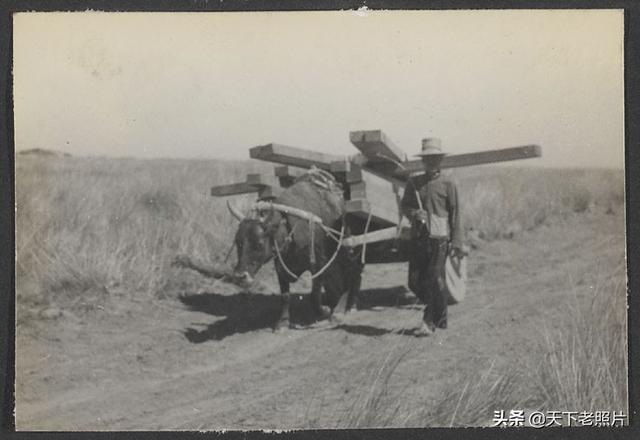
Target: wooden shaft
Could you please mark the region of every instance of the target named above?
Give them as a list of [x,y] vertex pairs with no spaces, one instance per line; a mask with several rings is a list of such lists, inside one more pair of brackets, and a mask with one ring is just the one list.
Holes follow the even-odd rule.
[[[477,165],[501,162],[534,158],[541,157],[542,153],[541,147],[537,145],[526,145],[524,146],[514,147],[502,149],[484,151],[472,153],[445,156],[441,164],[442,169]],[[404,163],[404,169],[396,170],[396,175],[407,175],[411,173],[424,171],[422,160],[413,160]]]
[[328,170],[332,162],[344,160],[343,156],[339,156],[291,147],[279,144],[272,143],[266,145],[253,147],[249,151],[251,158],[288,165],[304,168],[309,168],[314,165],[320,168]]

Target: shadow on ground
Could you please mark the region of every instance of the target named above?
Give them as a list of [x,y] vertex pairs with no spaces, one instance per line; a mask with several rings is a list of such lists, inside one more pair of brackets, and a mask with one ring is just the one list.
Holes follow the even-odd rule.
[[[214,293],[207,293],[203,294],[186,294],[179,297],[180,301],[191,310],[224,317],[208,325],[202,330],[187,328],[184,332],[185,336],[190,342],[199,343],[211,340],[220,340],[230,335],[263,329],[272,328],[278,319],[281,308],[281,296],[255,293],[240,293],[229,295]],[[309,295],[298,295],[292,294],[290,298],[290,307],[291,323],[300,326],[306,326],[315,322],[315,315]]]
[[381,336],[387,334],[393,334],[411,336],[417,336],[418,328],[406,329],[395,329],[381,328],[369,325],[362,325],[340,324],[330,330],[339,330],[354,334],[369,336]]
[[376,307],[396,307],[413,306],[419,303],[416,297],[403,286],[393,286],[395,287],[383,288],[375,288],[363,290],[360,292],[358,304],[358,310],[365,310],[372,309]]
[[[200,343],[212,340],[220,340],[237,333],[242,333],[264,329],[271,329],[279,317],[281,306],[281,298],[279,294],[241,293],[231,294],[206,293],[202,294],[184,294],[179,296],[180,301],[191,310],[222,317],[201,329],[190,327],[183,332],[185,336],[191,343]],[[391,288],[382,288],[363,290],[360,294],[358,305],[358,310],[366,310],[381,307],[393,307],[412,306],[417,302],[413,295],[407,295],[405,287],[399,286]],[[312,304],[310,295],[290,294],[290,321],[294,326],[305,327],[316,322],[316,315]],[[391,332],[387,329],[360,325],[340,324],[334,328],[349,332],[369,336],[377,336]]]

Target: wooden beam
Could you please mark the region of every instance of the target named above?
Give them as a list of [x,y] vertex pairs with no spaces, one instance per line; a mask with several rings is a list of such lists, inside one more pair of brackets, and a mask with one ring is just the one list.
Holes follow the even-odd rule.
[[275,176],[253,173],[251,174],[247,174],[245,182],[223,185],[215,186],[211,188],[211,195],[217,197],[253,193],[258,193],[260,197],[271,197],[271,194],[276,194],[276,190],[269,190],[266,188],[280,188],[280,182]]
[[289,166],[283,165],[274,167],[274,171],[275,175],[279,178],[284,177],[291,177],[295,178],[300,176],[306,173],[306,171],[301,169]]
[[351,199],[363,199],[367,197],[366,186],[366,182],[355,182],[348,185],[348,197],[351,201]]
[[[450,168],[461,167],[517,160],[541,157],[542,153],[542,148],[538,145],[526,145],[524,146],[514,147],[502,149],[484,151],[472,153],[445,156],[440,168]],[[407,175],[410,173],[424,171],[422,161],[420,160],[413,160],[404,163],[405,170],[400,170],[395,174],[402,175]]]
[[305,171],[301,169],[297,168],[293,168],[285,165],[286,166],[277,166],[274,168],[275,174],[279,181],[281,186],[285,188],[291,186],[297,178],[305,173]]
[[270,200],[276,198],[281,194],[282,190],[279,179],[275,176],[256,173],[247,174],[247,183],[255,186],[257,190],[259,200]]
[[291,147],[279,144],[272,143],[266,145],[253,147],[249,151],[251,158],[288,165],[304,168],[309,168],[314,165],[321,168],[329,170],[331,162],[333,162],[345,159],[341,156],[328,154]]
[[399,148],[380,130],[367,130],[365,131],[354,131],[350,132],[350,142],[364,154],[371,163],[394,161],[403,162],[407,160],[406,153]]
[[257,173],[250,173],[252,174],[247,174],[246,181],[247,184],[253,185],[257,187],[272,186],[278,187],[280,184],[279,180],[275,176]]
[[367,219],[371,213],[372,221],[377,228],[397,224],[401,217],[400,203],[404,192],[404,183],[396,179],[385,176],[380,176],[367,170],[361,170],[362,181],[349,184],[349,196],[350,200],[346,202],[346,210],[353,213],[360,218]]
[[[373,169],[366,164],[362,172],[362,181],[370,181],[377,177],[377,181],[381,182],[385,182],[388,184],[394,185],[400,188],[404,188],[406,184],[405,179],[400,179],[389,174],[384,173],[376,169]],[[372,175],[374,177],[368,177]]]
[[243,194],[256,192],[259,189],[255,186],[244,182],[239,183],[231,184],[215,186],[211,188],[211,195],[217,197]]
[[333,173],[345,173],[350,171],[354,167],[354,162],[346,158],[345,159],[331,162],[329,167],[329,171]]
[[339,161],[335,161],[330,164],[329,170],[336,178],[336,179],[342,183],[351,183],[358,182],[362,181],[362,168],[359,166],[348,160],[341,160]]
[[280,196],[284,188],[277,186],[263,186],[258,192],[258,200],[271,200],[276,198]]
[[377,204],[373,203],[367,199],[353,199],[345,202],[345,210],[347,213],[351,213],[362,219],[368,219],[370,213],[371,215],[371,227],[377,229],[383,227],[387,227],[397,225],[399,219],[397,215],[397,209],[393,210],[389,210]]
[[[367,243],[372,243],[387,240],[395,239],[398,234],[398,227],[389,227],[386,228],[360,235],[348,237],[343,240],[344,246],[349,247],[353,247],[361,245]],[[401,231],[402,234],[402,228]]]
[[353,247],[361,245],[367,243],[371,243],[395,238],[397,234],[398,230],[396,227],[388,227],[390,228],[381,229],[377,231],[371,232],[364,234],[345,238],[343,241],[344,246],[349,247]]

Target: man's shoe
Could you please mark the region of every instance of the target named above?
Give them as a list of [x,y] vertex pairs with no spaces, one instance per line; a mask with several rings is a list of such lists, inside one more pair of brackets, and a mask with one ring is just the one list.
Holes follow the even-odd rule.
[[417,337],[424,337],[432,335],[434,333],[435,329],[433,326],[423,322],[421,327],[416,331],[414,335]]

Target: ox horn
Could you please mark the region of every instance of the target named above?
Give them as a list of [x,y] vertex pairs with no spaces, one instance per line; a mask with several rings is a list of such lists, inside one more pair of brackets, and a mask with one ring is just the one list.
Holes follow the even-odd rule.
[[228,201],[227,202],[227,206],[232,215],[239,221],[241,221],[244,219],[244,215],[235,207]]

